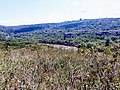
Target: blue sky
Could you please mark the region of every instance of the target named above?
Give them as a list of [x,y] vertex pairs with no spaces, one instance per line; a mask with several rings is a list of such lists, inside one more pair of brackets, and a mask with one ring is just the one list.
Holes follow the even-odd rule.
[[97,18],[116,17],[120,17],[120,0],[0,0],[0,25],[18,25],[29,24],[44,23],[55,22],[59,22],[73,20],[77,20],[81,18],[88,19]]

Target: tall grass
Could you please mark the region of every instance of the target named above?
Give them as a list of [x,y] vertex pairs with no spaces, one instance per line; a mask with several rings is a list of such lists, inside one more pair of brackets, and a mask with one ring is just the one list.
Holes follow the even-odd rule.
[[68,50],[59,48],[55,48],[50,46],[44,45],[32,45],[25,48],[12,50],[10,51],[0,51],[0,90],[120,90],[120,62],[119,49],[116,50],[118,51],[114,51],[111,53],[107,53],[107,48],[105,52],[100,52],[100,53],[95,50],[93,51],[87,50],[83,52],[83,49],[79,50],[79,52],[72,50]]

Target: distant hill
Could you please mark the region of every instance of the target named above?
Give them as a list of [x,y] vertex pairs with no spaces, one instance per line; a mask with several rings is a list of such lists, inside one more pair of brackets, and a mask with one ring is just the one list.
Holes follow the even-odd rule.
[[100,19],[85,19],[81,20],[81,19],[79,20],[69,21],[58,23],[52,23],[38,24],[28,25],[12,26],[0,26],[0,32],[13,33],[17,33],[28,32],[36,30],[43,30],[48,29],[46,30],[52,29],[56,29],[56,30],[60,29],[69,30],[67,29],[82,30],[90,30],[88,29],[93,30],[116,30],[120,29],[120,18],[102,18]]
[[105,42],[106,39],[109,38],[113,41],[115,42],[119,42],[120,40],[120,18],[102,18],[98,19],[83,19],[71,21],[67,21],[58,23],[53,23],[35,24],[29,25],[11,26],[0,26],[0,41],[4,41],[8,40],[10,41],[25,42],[29,43],[33,42],[44,43],[61,44],[70,45],[77,45],[82,42],[88,43],[89,42],[97,42],[101,43]]

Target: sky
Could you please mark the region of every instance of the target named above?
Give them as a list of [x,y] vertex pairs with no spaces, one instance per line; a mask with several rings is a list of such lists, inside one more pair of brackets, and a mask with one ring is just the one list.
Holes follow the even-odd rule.
[[84,19],[88,19],[105,18],[119,18],[120,16],[120,0],[0,0],[0,25],[4,25],[11,26],[15,25],[32,24],[47,23],[51,23],[67,21],[75,20],[79,20],[80,18]]

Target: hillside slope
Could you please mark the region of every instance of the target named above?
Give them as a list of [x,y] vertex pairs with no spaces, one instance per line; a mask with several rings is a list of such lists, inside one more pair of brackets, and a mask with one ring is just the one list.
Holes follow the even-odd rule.
[[116,30],[120,29],[120,18],[103,18],[99,19],[85,19],[81,20],[81,19],[79,20],[69,21],[58,23],[52,23],[38,24],[28,25],[12,26],[0,26],[0,31],[10,33],[16,33],[27,32],[37,30],[53,29],[57,29],[55,30],[62,29],[66,29],[64,30],[69,29],[74,29],[79,30],[77,29],[82,30],[90,30],[88,29],[95,30]]
[[102,18],[100,19],[88,19],[69,21],[58,23],[53,23],[37,24],[29,25],[11,26],[0,26],[0,41],[13,41],[22,42],[31,43],[35,42],[40,43],[61,44],[74,46],[79,44],[82,42],[88,43],[90,42],[94,43],[96,42],[100,44],[104,43],[108,38],[115,42],[120,42],[120,18]]

